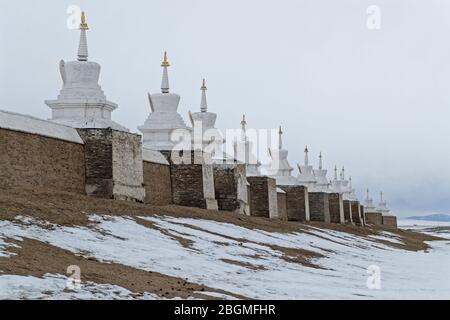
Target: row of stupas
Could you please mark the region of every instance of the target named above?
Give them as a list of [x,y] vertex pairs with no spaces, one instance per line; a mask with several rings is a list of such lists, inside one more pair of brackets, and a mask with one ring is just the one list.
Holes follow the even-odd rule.
[[[45,101],[52,111],[51,121],[75,128],[110,128],[116,130],[129,132],[129,130],[111,119],[111,113],[119,107],[107,99],[99,83],[101,67],[98,63],[89,61],[87,34],[88,27],[84,12],[81,17],[80,30],[80,36],[77,59],[69,62],[61,61],[59,65],[63,86],[56,100]],[[172,138],[173,132],[177,130],[194,131],[195,124],[200,124],[202,129],[200,135],[193,138],[194,145],[199,142],[204,149],[211,143],[225,143],[215,126],[217,115],[208,110],[206,81],[203,79],[201,87],[201,100],[199,112],[189,113],[189,117],[192,127],[187,125],[178,111],[181,96],[170,91],[169,72],[170,63],[165,52],[161,65],[162,69],[161,93],[148,93],[148,99],[151,112],[143,124],[138,127],[143,136],[143,147],[150,150],[163,151],[172,150],[177,143]],[[269,149],[271,161],[266,170],[266,175],[275,179],[277,186],[292,186],[299,185],[307,187],[311,191],[342,194],[344,200],[357,201],[355,190],[352,185],[352,178],[347,179],[344,167],[338,175],[338,169],[335,165],[333,179],[327,179],[327,171],[324,167],[322,152],[319,156],[319,163],[317,169],[312,166],[309,159],[309,151],[307,147],[304,152],[305,156],[303,164],[298,164],[298,176],[293,175],[294,169],[288,161],[288,150],[283,147],[283,132],[280,126],[278,134],[278,147]],[[244,115],[241,124],[241,137],[234,142],[234,159],[246,164],[246,173],[247,177],[264,175],[261,171],[261,164],[252,153],[253,145],[247,135],[247,121]],[[391,215],[382,194],[379,207],[375,208],[368,192],[365,201],[365,212],[376,212],[386,216]],[[210,138],[205,132],[212,133]]]

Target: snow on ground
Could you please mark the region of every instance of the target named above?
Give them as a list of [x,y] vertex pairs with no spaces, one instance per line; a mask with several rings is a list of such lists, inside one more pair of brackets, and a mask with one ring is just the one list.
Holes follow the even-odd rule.
[[374,239],[386,241],[393,243],[402,244],[404,244],[404,242],[397,236],[389,232],[382,231],[379,235],[370,235],[369,238]]
[[427,221],[423,220],[403,219],[399,219],[398,222],[398,226],[403,229],[410,229],[417,228],[419,229],[427,227],[450,227],[450,222],[448,221]]
[[75,299],[92,300],[113,300],[144,299],[153,300],[159,297],[148,293],[138,296],[133,296],[131,292],[121,287],[108,284],[97,284],[90,282],[81,283],[79,288],[68,290],[68,278],[62,275],[58,275],[46,274],[43,279],[30,276],[0,275],[0,300],[19,300],[23,299],[34,300],[71,300]]
[[399,228],[410,230],[414,230],[419,231],[426,234],[438,236],[443,238],[450,239],[450,222],[446,221],[425,221],[421,220],[399,219],[398,224]]
[[[92,227],[42,227],[43,223],[21,216],[18,222],[0,221],[0,254],[7,254],[6,238],[23,237],[39,240],[83,256],[94,257],[100,261],[113,262],[148,271],[153,271],[177,277],[218,289],[255,299],[450,299],[450,241],[437,241],[431,243],[433,249],[423,252],[412,252],[392,248],[376,242],[377,238],[399,244],[399,239],[387,231],[375,239],[361,237],[337,231],[314,228],[306,233],[276,233],[248,229],[234,225],[207,220],[169,217],[141,217],[168,232],[164,234],[157,229],[149,228],[128,217],[115,217],[92,215]],[[283,259],[283,253],[275,246],[313,251],[324,256],[310,261],[321,268],[309,267]],[[379,266],[381,273],[381,289],[377,290],[367,288],[369,266]],[[191,245],[185,247],[178,241],[177,236],[191,241]]]

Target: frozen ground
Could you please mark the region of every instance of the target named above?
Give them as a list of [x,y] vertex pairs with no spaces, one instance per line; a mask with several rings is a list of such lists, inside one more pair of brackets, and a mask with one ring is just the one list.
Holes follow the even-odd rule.
[[42,279],[30,276],[0,275],[0,300],[10,299],[11,300],[28,299],[67,300],[77,299],[92,300],[113,300],[136,299],[144,299],[153,300],[159,297],[151,294],[145,294],[137,296],[125,289],[114,285],[101,285],[90,282],[81,283],[78,287],[64,275],[55,275],[47,274]]
[[[378,236],[362,237],[347,233],[316,228],[307,233],[275,233],[248,229],[234,225],[207,220],[167,217],[142,217],[157,228],[144,225],[132,218],[91,215],[91,227],[63,227],[25,217],[18,217],[16,222],[0,221],[0,255],[9,255],[10,239],[28,238],[42,241],[82,256],[89,256],[105,262],[113,262],[148,271],[153,271],[176,277],[187,278],[192,282],[251,298],[262,299],[450,299],[450,241],[435,241],[431,243],[432,249],[422,252],[414,252],[397,249],[381,244],[377,240],[401,243],[401,239],[389,232],[384,232]],[[114,286],[102,286],[90,283],[80,290],[67,293],[63,289],[67,279],[57,275],[49,275],[43,279],[0,275],[0,298],[44,298],[117,299],[136,298],[127,290]],[[310,261],[317,267],[309,267],[289,260],[279,247],[313,251],[324,256]],[[369,289],[367,283],[369,278],[368,269],[380,270],[380,289]],[[180,242],[180,237],[188,240],[189,246]],[[153,298],[150,293],[141,298]]]

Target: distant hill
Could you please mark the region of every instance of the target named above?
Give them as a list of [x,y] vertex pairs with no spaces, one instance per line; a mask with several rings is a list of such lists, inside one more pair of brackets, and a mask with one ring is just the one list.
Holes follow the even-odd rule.
[[444,222],[450,221],[450,215],[444,214],[431,214],[433,215],[422,216],[418,216],[408,217],[405,219],[413,220],[432,221],[446,221]]

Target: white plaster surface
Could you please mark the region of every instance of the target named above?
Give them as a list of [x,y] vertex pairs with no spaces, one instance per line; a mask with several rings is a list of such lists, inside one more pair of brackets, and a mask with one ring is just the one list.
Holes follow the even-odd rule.
[[84,144],[76,129],[66,126],[54,123],[50,121],[44,120],[29,116],[0,110],[0,128],[40,135],[48,137],[80,144]]
[[142,156],[144,161],[153,163],[165,165],[169,165],[169,163],[162,153],[158,151],[145,148],[143,148]]
[[141,142],[139,137],[125,132],[117,131],[113,131],[113,141],[112,145],[114,188],[113,193],[122,197],[124,197],[143,201],[145,197],[145,190],[143,186],[144,181],[143,174],[143,168],[142,147]]

